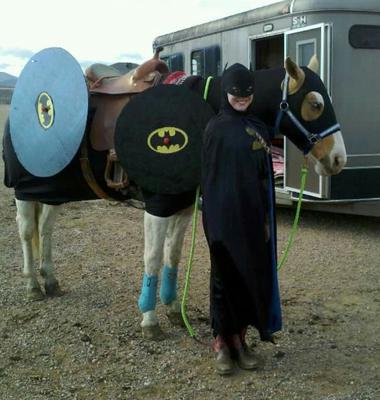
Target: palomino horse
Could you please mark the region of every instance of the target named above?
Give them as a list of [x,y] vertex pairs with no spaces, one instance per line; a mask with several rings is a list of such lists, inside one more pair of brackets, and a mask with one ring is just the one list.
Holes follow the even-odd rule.
[[[323,175],[330,175],[339,173],[346,163],[345,148],[340,129],[337,123],[331,102],[324,86],[318,76],[313,70],[317,69],[315,60],[306,68],[300,68],[288,58],[284,68],[254,72],[255,82],[255,94],[254,113],[270,126],[275,125],[278,131],[287,136],[314,162],[316,173]],[[17,211],[17,220],[23,253],[24,263],[23,273],[26,279],[27,294],[30,299],[37,300],[44,298],[34,267],[35,249],[39,253],[40,272],[45,281],[45,292],[49,297],[62,294],[53,269],[51,242],[54,224],[61,202],[97,198],[94,194],[89,195],[89,189],[79,172],[70,180],[72,187],[76,190],[82,186],[86,188],[79,193],[66,197],[71,185],[64,178],[68,168],[72,172],[80,169],[78,155],[64,171],[51,178],[38,178],[32,177],[22,180],[22,187],[13,184],[12,179],[6,179],[17,161],[9,148],[9,125],[7,123],[4,136],[4,151],[6,185],[15,188]],[[145,244],[144,255],[145,270],[139,305],[143,318],[141,325],[145,338],[156,338],[161,332],[157,316],[155,312],[159,273],[163,264],[160,286],[160,301],[167,306],[169,316],[180,316],[180,305],[177,296],[177,273],[185,231],[191,215],[191,208],[187,207],[167,217],[159,217],[145,212],[144,219]],[[214,109],[218,109],[220,98],[220,80],[216,78],[211,81],[209,100]],[[32,190],[25,195],[25,188],[34,187],[36,181],[50,187],[47,193],[33,195]],[[193,89],[203,92],[204,80],[199,79]],[[27,171],[21,171],[21,175]]]

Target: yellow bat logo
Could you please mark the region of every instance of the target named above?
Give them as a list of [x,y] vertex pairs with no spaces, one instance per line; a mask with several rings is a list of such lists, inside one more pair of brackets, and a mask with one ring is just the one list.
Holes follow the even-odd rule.
[[38,118],[41,125],[44,129],[48,129],[52,126],[54,122],[55,112],[54,105],[52,99],[47,92],[41,92],[38,97],[36,104]]
[[163,154],[169,154],[178,152],[184,149],[188,143],[188,135],[182,130],[178,128],[174,127],[163,127],[158,129],[157,129],[150,133],[147,140],[148,147],[155,152]]
[[251,136],[255,138],[255,139],[252,143],[252,150],[256,151],[257,150],[265,149],[265,147],[264,142],[262,138],[257,132],[252,129],[248,127],[247,126],[246,131],[250,137]]

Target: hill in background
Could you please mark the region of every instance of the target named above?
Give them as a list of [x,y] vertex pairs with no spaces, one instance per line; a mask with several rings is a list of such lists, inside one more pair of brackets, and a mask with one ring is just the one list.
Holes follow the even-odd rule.
[[0,72],[0,88],[14,88],[15,85],[17,81],[17,77],[14,76],[10,74],[4,72]]

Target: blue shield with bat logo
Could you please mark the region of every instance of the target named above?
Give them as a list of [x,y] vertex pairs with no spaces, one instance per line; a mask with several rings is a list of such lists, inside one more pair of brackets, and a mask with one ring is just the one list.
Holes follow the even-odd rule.
[[73,158],[78,150],[86,129],[88,110],[88,89],[82,70],[78,62],[65,50],[61,48],[47,48],[34,55],[25,66],[17,82],[12,98],[9,117],[11,138],[17,157],[26,170],[37,177],[47,177],[55,175],[67,166]]

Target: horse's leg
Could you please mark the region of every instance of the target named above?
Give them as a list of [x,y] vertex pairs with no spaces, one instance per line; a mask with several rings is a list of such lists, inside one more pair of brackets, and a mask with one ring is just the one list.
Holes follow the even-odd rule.
[[63,293],[60,288],[57,280],[54,274],[52,258],[52,237],[53,229],[60,206],[43,204],[40,208],[38,223],[39,239],[40,261],[40,272],[45,281],[45,292],[47,296],[61,296]]
[[38,202],[16,200],[17,214],[16,219],[18,227],[21,243],[23,255],[23,273],[26,279],[27,285],[27,297],[32,300],[42,300],[44,297],[37,279],[36,272],[34,268],[34,255],[36,255],[38,251],[38,246],[35,241],[38,241],[37,219],[38,207]]
[[183,325],[180,309],[180,303],[177,297],[177,284],[178,266],[180,261],[184,238],[185,233],[190,219],[193,207],[190,207],[179,212],[171,217],[165,240],[164,251],[164,266],[162,271],[160,293],[160,298],[162,303],[168,306],[167,315],[173,324]]
[[160,329],[157,317],[155,312],[157,293],[158,272],[159,272],[163,255],[163,246],[168,225],[170,218],[157,217],[145,212],[144,217],[144,233],[145,237],[144,256],[144,262],[145,266],[142,289],[138,303],[139,307],[143,314],[143,319],[141,323],[142,330],[144,338],[153,339],[160,337],[162,333]]

